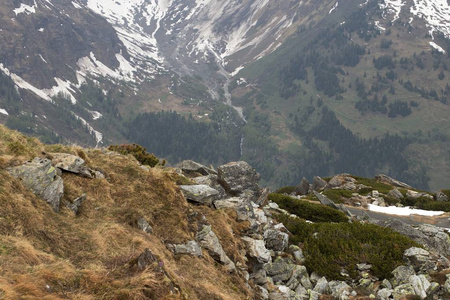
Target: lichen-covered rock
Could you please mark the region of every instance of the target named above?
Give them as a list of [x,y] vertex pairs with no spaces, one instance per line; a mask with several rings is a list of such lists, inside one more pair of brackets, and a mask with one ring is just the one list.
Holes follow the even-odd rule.
[[392,294],[392,290],[387,288],[383,288],[383,289],[378,290],[377,295],[378,299],[383,300],[385,300],[390,299],[390,298]]
[[403,194],[397,189],[393,189],[386,195],[389,197],[396,199],[400,199],[404,198]]
[[201,231],[198,232],[195,239],[199,242],[201,247],[206,249],[212,258],[224,265],[228,272],[232,272],[236,270],[235,264],[231,260],[226,254],[219,240],[214,232],[212,231],[211,226],[206,226],[204,225]]
[[289,235],[286,233],[271,229],[269,229],[264,232],[264,239],[266,247],[267,248],[271,250],[278,251],[284,251],[288,245]]
[[404,258],[409,262],[411,266],[413,266],[415,271],[425,273],[430,271],[434,271],[436,265],[432,258],[430,253],[426,250],[421,248],[413,247],[412,247],[404,251]]
[[392,271],[392,273],[394,277],[392,280],[392,284],[393,286],[397,286],[408,282],[411,275],[416,275],[413,267],[411,266],[400,266],[398,267]]
[[353,186],[356,181],[353,177],[351,177],[349,176],[351,175],[343,173],[345,174],[340,174],[336,175],[329,180],[327,184],[327,187],[330,188],[340,188],[346,184],[351,183],[353,183]]
[[52,166],[52,162],[50,160],[43,158],[35,158],[30,162],[28,162],[23,165],[8,169],[9,173],[13,176],[20,179],[25,186],[33,191],[37,195],[51,205],[55,212],[59,212],[61,199],[64,192],[63,180],[57,174],[57,170]]
[[289,280],[293,274],[294,268],[295,270],[296,265],[288,263],[284,259],[280,258],[278,258],[272,263],[268,263],[264,265],[264,269],[265,269],[268,275],[272,277],[275,283],[280,282],[285,282]]
[[203,205],[210,206],[212,205],[213,201],[217,199],[219,195],[218,191],[206,185],[181,185],[179,186],[185,197],[188,201],[192,201]]
[[346,300],[350,298],[352,292],[352,288],[346,283],[342,281],[331,281],[329,282],[329,286],[331,293],[331,295],[336,299],[342,300]]
[[397,286],[397,287],[393,288],[395,289],[392,291],[392,295],[395,300],[405,299],[402,297],[408,296],[412,296],[416,295],[415,291],[412,285],[408,283]]
[[313,290],[316,292],[318,292],[320,294],[324,294],[329,292],[329,285],[327,280],[325,277],[321,277],[318,281]]
[[242,193],[246,190],[253,191],[254,201],[258,199],[260,191],[258,184],[260,177],[256,170],[247,163],[243,161],[239,161],[226,164],[218,167],[218,175],[219,181],[228,193],[232,195],[238,195]]
[[427,292],[431,285],[425,275],[421,275],[417,276],[418,275],[412,275],[408,280],[415,292],[415,294],[423,299],[427,297]]
[[271,261],[271,256],[270,252],[265,246],[265,244],[263,240],[256,240],[252,238],[246,236],[241,238],[245,245],[246,246],[247,254],[250,257],[256,258],[259,263],[267,263]]

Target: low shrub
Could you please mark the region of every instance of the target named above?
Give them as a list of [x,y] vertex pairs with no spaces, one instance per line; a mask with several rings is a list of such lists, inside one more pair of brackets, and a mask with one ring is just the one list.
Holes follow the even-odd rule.
[[411,198],[403,198],[401,201],[402,204],[406,206],[413,206],[420,209],[438,211],[450,212],[450,202],[441,202],[427,198],[428,197],[420,197],[415,199]]
[[336,203],[343,203],[343,198],[347,198],[347,199],[352,197],[353,192],[349,190],[335,189],[331,189],[323,192],[324,196],[325,195]]
[[296,187],[294,186],[285,186],[287,187],[282,187],[276,190],[275,193],[282,194],[292,194]]
[[446,196],[450,198],[450,189],[445,189],[447,190],[442,190],[442,191]]
[[269,195],[269,199],[274,202],[278,204],[281,208],[287,210],[289,213],[294,214],[303,219],[315,222],[348,222],[347,216],[343,213],[339,211],[329,207],[319,204],[312,203],[305,201],[300,200],[287,196],[281,194],[271,193]]
[[362,184],[380,192],[380,193],[387,194],[393,189],[393,187],[387,184],[382,183],[378,182],[374,179],[367,178],[355,176],[352,176],[353,178],[357,180],[356,184]]
[[146,148],[143,147],[137,144],[124,144],[120,145],[109,145],[108,150],[117,152],[121,154],[126,155],[130,154],[134,156],[141,164],[151,166],[149,167],[154,167],[158,164],[164,165],[165,164],[165,160],[164,160],[160,163],[159,159],[154,155],[147,152],[146,153]]
[[358,222],[333,224],[329,223],[308,223],[302,220],[285,215],[276,215],[277,220],[283,223],[292,234],[291,243],[301,243],[306,260],[305,265],[308,269],[328,278],[340,280],[344,279],[340,273],[343,267],[353,279],[358,278],[357,263],[367,263],[372,265],[372,274],[381,279],[391,277],[391,271],[403,263],[403,252],[412,246],[421,247],[412,240],[389,229],[370,224],[363,224]]

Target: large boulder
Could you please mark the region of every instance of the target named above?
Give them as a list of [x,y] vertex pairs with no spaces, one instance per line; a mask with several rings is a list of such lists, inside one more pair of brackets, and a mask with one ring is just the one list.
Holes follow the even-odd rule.
[[309,192],[310,188],[310,184],[306,178],[304,176],[298,186],[294,189],[293,193],[296,195],[307,195]]
[[329,188],[333,188],[352,189],[356,189],[356,184],[355,186],[356,179],[355,179],[348,174],[343,173],[345,174],[340,174],[336,175],[329,180],[327,184],[328,189]]
[[52,166],[52,162],[50,160],[43,158],[34,158],[32,161],[20,166],[11,168],[7,171],[13,176],[20,179],[25,186],[33,191],[37,195],[51,205],[55,212],[59,212],[61,199],[64,192],[63,180],[58,174],[57,170]]
[[210,206],[212,205],[213,201],[217,199],[219,195],[218,191],[206,185],[179,185],[180,189],[183,193],[185,197],[188,201],[191,201],[196,203],[205,205]]
[[327,184],[327,182],[320,177],[319,176],[315,176],[313,180],[313,190],[318,191],[322,190]]
[[232,272],[236,270],[235,264],[231,260],[226,254],[216,234],[212,231],[211,226],[204,225],[201,231],[197,232],[196,239],[199,243],[201,247],[206,249],[212,258],[224,265],[227,271]]
[[218,177],[219,181],[225,189],[230,195],[239,195],[247,190],[253,192],[254,202],[258,199],[260,191],[258,184],[260,177],[256,170],[247,163],[243,161],[233,162],[218,167]]
[[78,173],[83,170],[85,162],[83,159],[77,156],[71,154],[63,153],[53,153],[51,154],[52,158],[52,162],[54,166],[55,167],[67,172]]
[[189,175],[190,174],[197,173],[203,175],[216,175],[217,173],[216,171],[203,165],[191,160],[186,160],[181,163],[181,169],[184,173]]
[[288,262],[283,259],[279,257],[272,263],[268,263],[264,265],[264,270],[268,273],[266,274],[273,278],[274,283],[281,282],[286,282],[292,277],[294,269],[295,269],[296,265]]
[[393,286],[397,286],[406,283],[410,282],[409,281],[410,276],[415,275],[416,275],[414,268],[411,266],[404,266],[402,265],[393,270],[392,273],[394,277],[391,281]]
[[243,241],[247,251],[247,256],[254,258],[260,263],[267,263],[271,261],[271,256],[270,252],[265,246],[265,244],[263,240],[256,240],[252,238],[246,236],[241,238],[242,242]]
[[431,256],[430,252],[424,249],[416,247],[412,247],[404,251],[404,259],[409,262],[410,265],[414,267],[415,272],[427,273],[434,270],[436,268],[436,264],[432,257]]
[[414,290],[416,295],[423,299],[427,297],[427,292],[430,287],[431,287],[431,283],[428,280],[425,275],[421,275],[417,276],[418,275],[411,275],[409,279],[409,283],[410,283]]
[[393,189],[386,195],[389,197],[396,199],[401,199],[403,198],[403,194],[397,189]]

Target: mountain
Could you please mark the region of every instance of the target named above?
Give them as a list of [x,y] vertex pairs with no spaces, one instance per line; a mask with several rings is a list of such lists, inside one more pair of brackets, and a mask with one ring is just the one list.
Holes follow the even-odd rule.
[[[193,158],[205,163],[220,163],[230,160],[246,159],[260,171],[264,181],[273,186],[297,183],[302,176],[327,175],[346,171],[365,176],[372,176],[382,171],[425,189],[436,190],[444,186],[450,173],[448,146],[448,87],[447,78],[450,8],[446,1],[285,1],[278,1],[276,5],[269,1],[165,1],[27,0],[1,4],[0,17],[2,44],[0,54],[0,121],[11,127],[40,137],[47,142],[78,143],[84,145],[105,145],[130,141],[137,142],[172,161]],[[155,111],[177,111],[183,118]],[[232,150],[218,149],[225,140]]]
[[[192,161],[183,161],[178,168],[165,167],[163,162],[136,145],[124,145],[100,149],[93,149],[64,145],[47,145],[0,125],[0,295],[2,299],[249,299],[341,299],[345,297],[356,299],[389,299],[390,294],[395,297],[447,299],[450,294],[448,274],[450,267],[450,241],[447,229],[430,224],[448,227],[448,216],[442,212],[413,210],[402,206],[408,204],[423,208],[450,211],[450,189],[433,194],[418,191],[406,184],[384,175],[371,179],[341,173],[326,180],[316,177],[312,186],[305,180],[296,188],[286,187],[274,193],[259,186],[259,174],[245,160],[217,166],[217,170]],[[392,213],[393,208],[386,204],[396,204],[395,214],[406,213],[408,217],[379,214],[374,209]]]

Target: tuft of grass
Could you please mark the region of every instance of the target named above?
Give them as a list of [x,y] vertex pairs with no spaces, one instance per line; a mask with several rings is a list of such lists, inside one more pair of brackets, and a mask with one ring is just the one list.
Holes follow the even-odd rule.
[[324,223],[308,223],[299,219],[284,215],[276,215],[277,220],[283,223],[292,234],[291,242],[301,244],[306,258],[305,265],[308,269],[328,278],[340,280],[344,279],[340,273],[342,268],[348,271],[352,278],[356,279],[358,275],[356,264],[361,263],[367,263],[372,265],[372,274],[380,279],[389,278],[392,270],[403,263],[403,252],[413,246],[420,247],[416,242],[389,229],[370,224],[354,223],[340,223],[336,224]]
[[321,204],[317,204],[292,198],[281,194],[271,193],[269,195],[269,199],[274,202],[278,204],[281,208],[286,210],[292,214],[294,214],[303,219],[315,222],[348,222],[347,216],[343,213],[339,211]]

